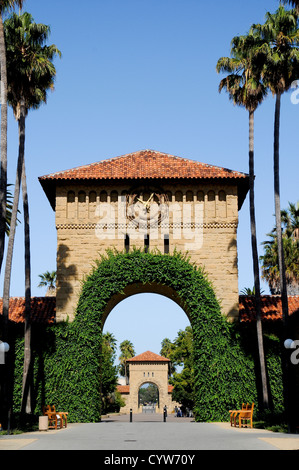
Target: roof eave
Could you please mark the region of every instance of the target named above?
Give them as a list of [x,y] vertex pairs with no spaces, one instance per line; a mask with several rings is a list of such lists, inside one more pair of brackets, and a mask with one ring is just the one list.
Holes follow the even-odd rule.
[[41,178],[38,178],[39,181],[43,189],[46,196],[49,201],[54,212],[56,208],[56,181],[54,180],[49,180]]
[[244,173],[244,177],[240,178],[226,177],[218,177],[212,178],[206,177],[202,178],[198,177],[181,178],[177,176],[176,177],[162,178],[157,177],[153,178],[146,177],[144,178],[107,178],[103,179],[97,178],[64,178],[42,177],[38,178],[41,185],[48,199],[53,210],[55,211],[56,203],[56,184],[62,182],[64,183],[75,184],[88,181],[93,183],[101,181],[121,181],[119,182],[129,181],[134,182],[139,180],[156,181],[187,181],[191,180],[192,182],[197,181],[203,182],[214,181],[214,182],[221,181],[225,181],[230,183],[234,181],[238,189],[238,210],[240,210],[246,198],[249,188],[249,176]]

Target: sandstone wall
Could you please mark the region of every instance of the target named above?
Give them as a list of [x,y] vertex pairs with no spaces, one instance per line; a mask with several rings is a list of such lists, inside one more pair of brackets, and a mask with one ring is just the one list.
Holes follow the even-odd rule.
[[[84,277],[89,274],[95,260],[109,248],[114,247],[121,250],[145,246],[144,234],[149,233],[149,250],[157,248],[162,252],[169,250],[170,254],[175,249],[188,252],[193,262],[204,267],[221,303],[223,312],[229,319],[237,318],[239,310],[238,301],[237,232],[238,220],[238,207],[237,186],[223,184],[179,185],[164,184],[162,193],[166,195],[165,200],[153,199],[151,220],[157,220],[157,224],[153,223],[146,229],[143,225],[143,216],[146,210],[140,201],[141,214],[135,211],[135,218],[129,220],[124,214],[124,207],[127,215],[130,204],[130,198],[125,199],[125,193],[133,194],[129,184],[117,184],[114,181],[113,186],[96,184],[92,185],[58,185],[56,195],[57,259],[57,321],[74,318],[74,314]],[[147,194],[139,193],[139,199],[147,201],[151,195],[151,190],[147,190]],[[129,232],[129,246],[125,238]],[[166,212],[162,208],[168,207],[168,216]]]

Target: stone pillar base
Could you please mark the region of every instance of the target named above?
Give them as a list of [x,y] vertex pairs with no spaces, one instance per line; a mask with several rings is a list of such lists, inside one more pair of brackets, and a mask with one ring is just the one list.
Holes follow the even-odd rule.
[[48,431],[48,416],[39,416],[39,431]]

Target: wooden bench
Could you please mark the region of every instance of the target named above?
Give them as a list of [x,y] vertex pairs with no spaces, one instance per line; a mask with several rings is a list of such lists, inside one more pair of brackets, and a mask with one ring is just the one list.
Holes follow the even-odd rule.
[[254,427],[253,426],[253,417],[254,403],[250,404],[252,405],[247,404],[247,406],[246,410],[242,410],[239,414],[239,428],[244,427],[248,427],[248,421],[250,424],[250,428]]
[[67,417],[68,413],[66,412],[56,412],[55,406],[53,406],[47,405],[43,407],[43,414],[48,416],[49,424],[49,429],[56,429],[60,428],[67,427]]
[[62,426],[62,420],[56,413],[52,411],[50,406],[48,405],[47,405],[43,407],[43,414],[46,416],[48,416],[48,425],[49,429],[54,429],[61,428]]
[[242,411],[246,409],[246,404],[244,403],[242,403],[241,411],[240,409],[234,410],[229,410],[230,416],[230,422],[231,426],[236,426],[236,419],[238,414]]
[[251,429],[253,426],[253,417],[254,403],[251,404],[247,403],[248,404],[243,403],[241,409],[237,410],[229,410],[230,414],[230,420],[231,426],[237,426],[237,420],[238,418],[238,422],[239,428],[243,427],[247,427],[249,421]]

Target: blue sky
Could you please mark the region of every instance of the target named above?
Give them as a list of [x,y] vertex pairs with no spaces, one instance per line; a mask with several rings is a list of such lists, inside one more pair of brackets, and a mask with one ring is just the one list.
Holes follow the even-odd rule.
[[[57,75],[54,92],[49,94],[47,105],[29,114],[26,126],[26,157],[29,194],[32,249],[32,295],[44,295],[44,290],[37,287],[40,273],[56,269],[56,239],[55,216],[38,182],[39,176],[144,149],[151,149],[248,173],[248,115],[246,111],[233,106],[225,93],[219,94],[218,87],[221,77],[214,71],[218,58],[230,54],[230,40],[236,35],[245,34],[253,23],[263,22],[266,11],[274,12],[280,2],[273,0],[242,2],[236,0],[208,2],[197,0],[91,0],[85,4],[75,0],[43,2],[39,0],[25,0],[24,9],[33,15],[34,20],[51,26],[50,43],[55,43],[62,53],[62,58],[55,61]],[[174,340],[177,331],[188,324],[185,314],[168,300],[159,296],[141,297],[135,296],[120,304],[111,314],[105,326],[120,340],[131,339],[138,354],[149,349],[159,353],[161,340],[167,336]],[[259,246],[274,225],[273,166],[273,134],[274,100],[270,95],[256,113],[255,130],[256,214]],[[291,103],[291,92],[283,96],[281,114],[281,208],[298,200],[298,130],[299,106]],[[239,214],[238,244],[239,262],[239,289],[253,286],[249,222],[248,197]],[[24,296],[23,227],[19,225],[13,262],[12,296]],[[14,184],[17,158],[17,125],[10,110],[8,139],[9,182]],[[267,284],[262,288],[268,293]]]

